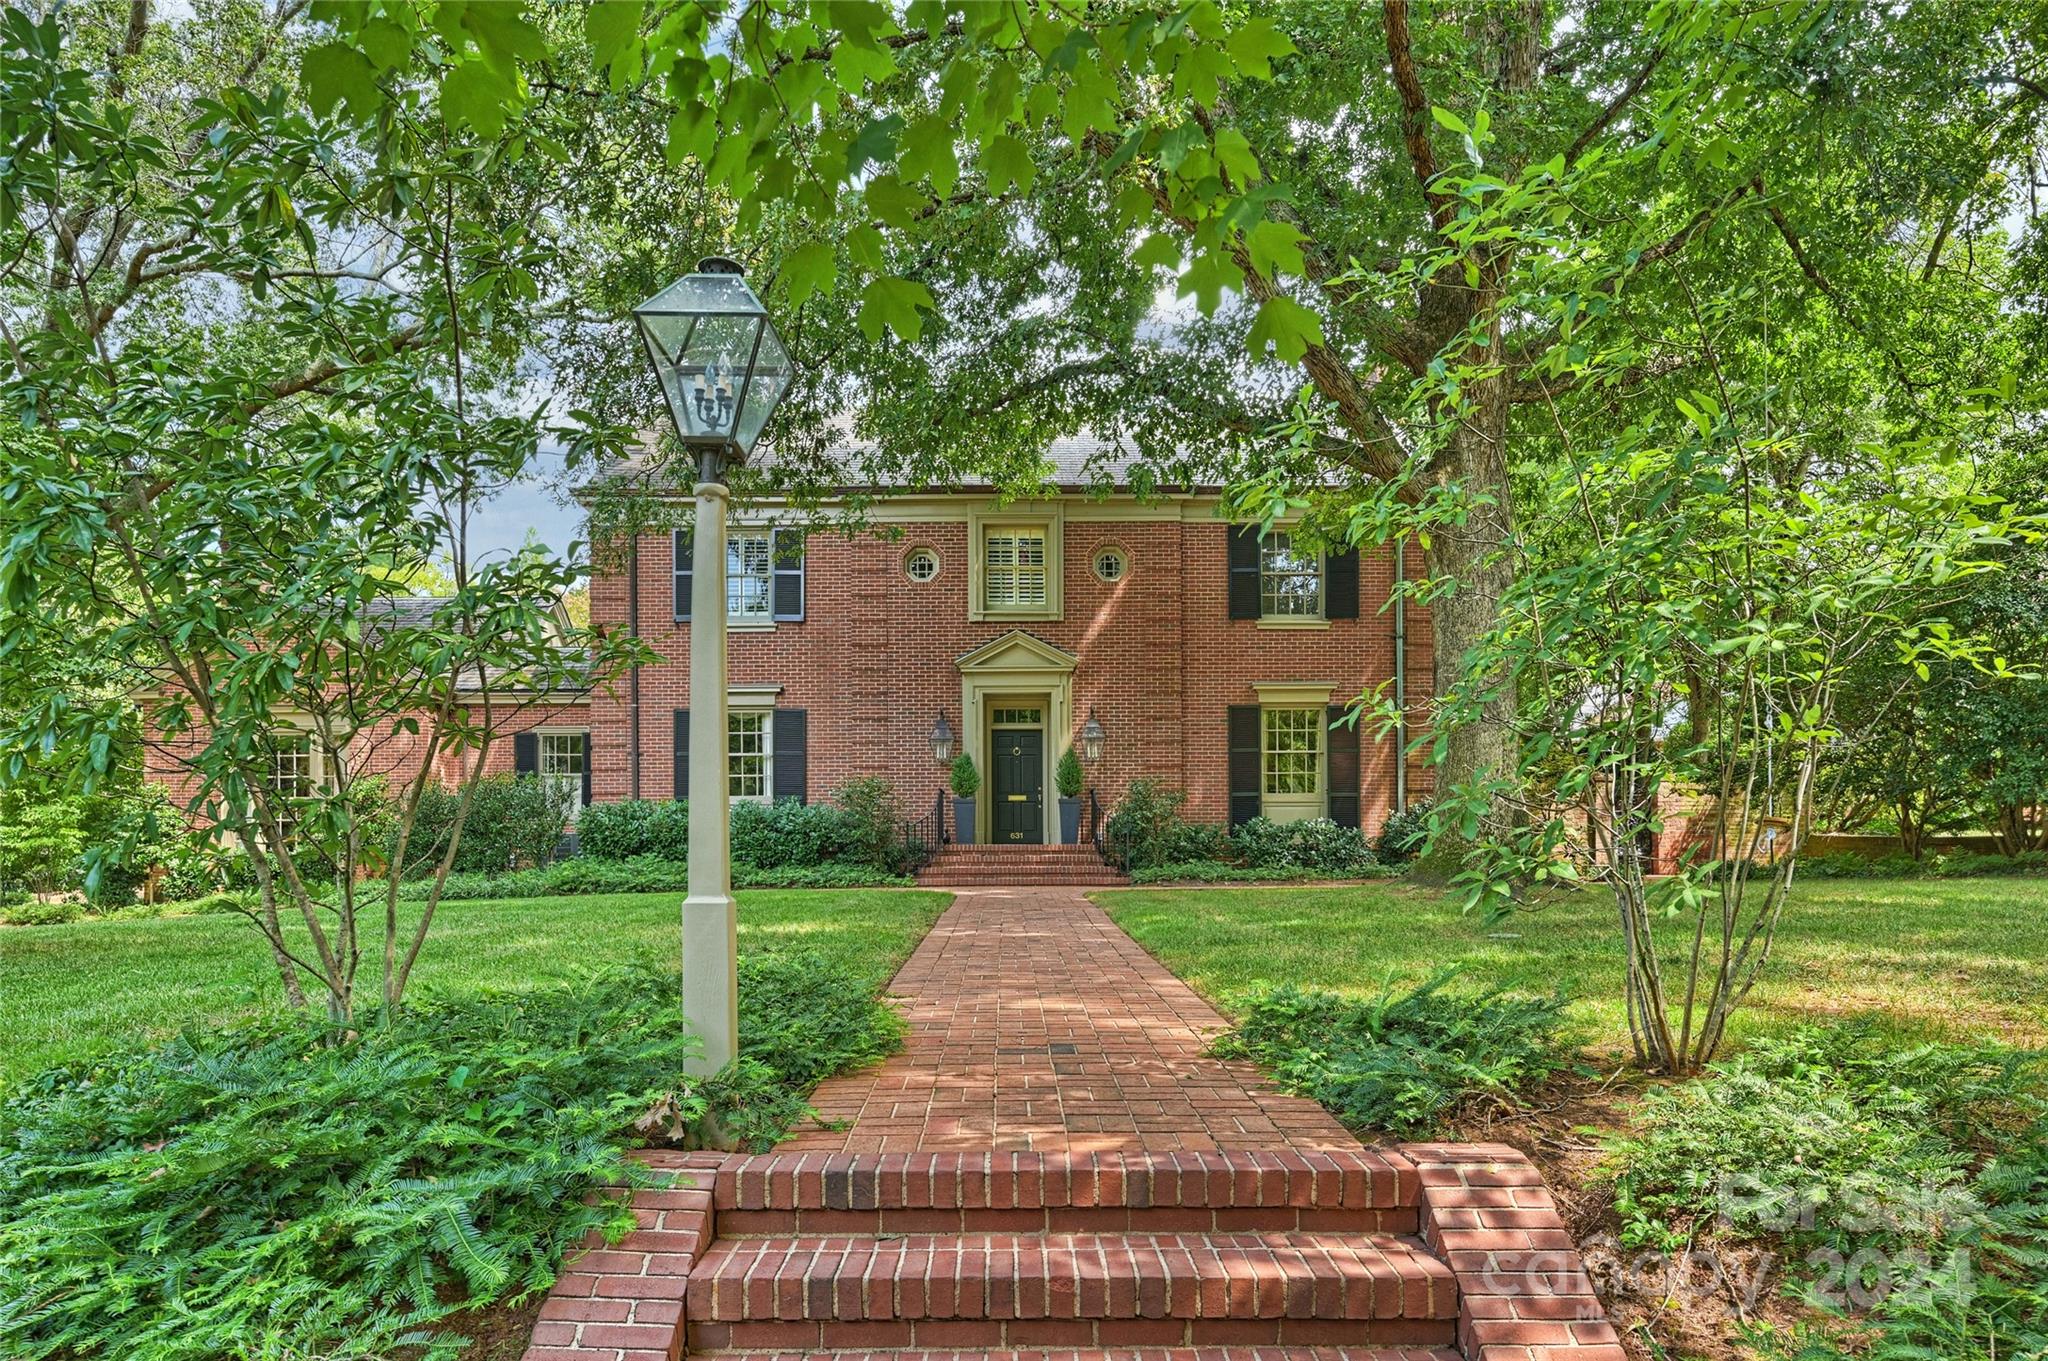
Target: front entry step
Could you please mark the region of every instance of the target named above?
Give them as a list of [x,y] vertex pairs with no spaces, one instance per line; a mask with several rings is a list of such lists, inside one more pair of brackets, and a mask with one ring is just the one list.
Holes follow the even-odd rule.
[[961,845],[956,843],[943,846],[935,859],[917,874],[920,884],[944,886],[1117,886],[1129,881],[1104,861],[1093,845]]
[[[1455,1348],[1397,1347],[1251,1347],[1157,1348],[1153,1347],[1113,1349],[1031,1348],[964,1350],[913,1350],[868,1353],[840,1352],[837,1361],[869,1361],[885,1357],[887,1361],[1466,1361]],[[715,1353],[722,1361],[801,1361],[803,1353],[794,1351],[727,1352]]]
[[1289,1232],[1185,1235],[1003,1234],[802,1237],[720,1240],[690,1276],[685,1308],[688,1350],[776,1348],[1060,1347],[1386,1344],[1447,1345],[1453,1342],[1458,1295],[1449,1269],[1411,1236]]

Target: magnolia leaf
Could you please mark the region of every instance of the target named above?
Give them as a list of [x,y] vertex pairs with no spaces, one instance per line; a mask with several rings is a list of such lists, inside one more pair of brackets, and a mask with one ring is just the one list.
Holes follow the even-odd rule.
[[885,328],[904,340],[914,342],[920,337],[923,323],[922,312],[935,308],[935,299],[924,283],[883,275],[864,286],[857,323],[871,341],[879,341]]
[[1315,313],[1291,299],[1281,295],[1268,299],[1261,305],[1249,334],[1248,341],[1255,354],[1263,356],[1269,344],[1282,361],[1292,363],[1300,360],[1310,345],[1322,345],[1324,338],[1320,322]]

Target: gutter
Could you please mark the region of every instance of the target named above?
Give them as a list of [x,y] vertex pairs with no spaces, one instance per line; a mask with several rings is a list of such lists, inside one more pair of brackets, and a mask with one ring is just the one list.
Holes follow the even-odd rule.
[[[628,681],[629,740],[628,755],[629,797],[638,801],[642,796],[641,761],[641,664],[636,660],[630,667]],[[636,533],[628,547],[627,570],[627,624],[629,636],[637,642],[640,635],[638,537]]]
[[1395,764],[1395,808],[1397,813],[1405,813],[1408,808],[1406,749],[1408,742],[1406,691],[1405,559],[1405,537],[1397,537],[1394,544],[1394,578],[1392,590],[1392,621],[1394,697],[1397,710]]

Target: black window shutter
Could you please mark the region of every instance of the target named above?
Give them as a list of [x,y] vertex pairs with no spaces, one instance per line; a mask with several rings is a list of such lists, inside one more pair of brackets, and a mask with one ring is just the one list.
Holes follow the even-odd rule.
[[1360,575],[1360,554],[1354,550],[1326,555],[1324,562],[1324,601],[1325,617],[1329,619],[1359,619]]
[[799,708],[777,708],[772,715],[772,796],[773,800],[793,799],[800,803],[807,803],[807,711]]
[[800,620],[804,618],[805,596],[805,553],[803,536],[795,531],[776,530],[771,533],[772,591],[772,615],[775,620]]
[[519,775],[534,775],[538,773],[538,734],[531,732],[523,732],[514,735],[514,772]]
[[584,730],[581,735],[582,743],[582,784],[581,797],[583,805],[588,806],[592,800],[593,763],[592,742],[592,733],[588,730]]
[[1350,710],[1347,705],[1333,704],[1328,706],[1327,816],[1342,827],[1357,828],[1361,827],[1361,802],[1360,788],[1361,768],[1358,725],[1341,723]]
[[1258,816],[1262,807],[1261,756],[1262,752],[1261,711],[1259,705],[1231,705],[1227,711],[1228,779],[1230,824],[1234,827]]
[[1260,618],[1262,611],[1260,572],[1260,549],[1259,530],[1257,526],[1239,526],[1230,528],[1228,536],[1228,617],[1234,620]]
[[690,604],[692,591],[692,538],[689,530],[677,529],[672,534],[674,577],[674,618],[680,622],[691,618]]
[[688,798],[689,709],[675,709],[674,715],[673,757],[674,775],[674,799],[680,803]]

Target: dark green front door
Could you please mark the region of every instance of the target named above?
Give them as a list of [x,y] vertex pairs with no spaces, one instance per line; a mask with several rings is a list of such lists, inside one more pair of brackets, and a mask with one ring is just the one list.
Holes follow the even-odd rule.
[[1039,730],[996,728],[991,733],[992,753],[993,839],[994,844],[1043,843],[1043,781],[1042,734]]

